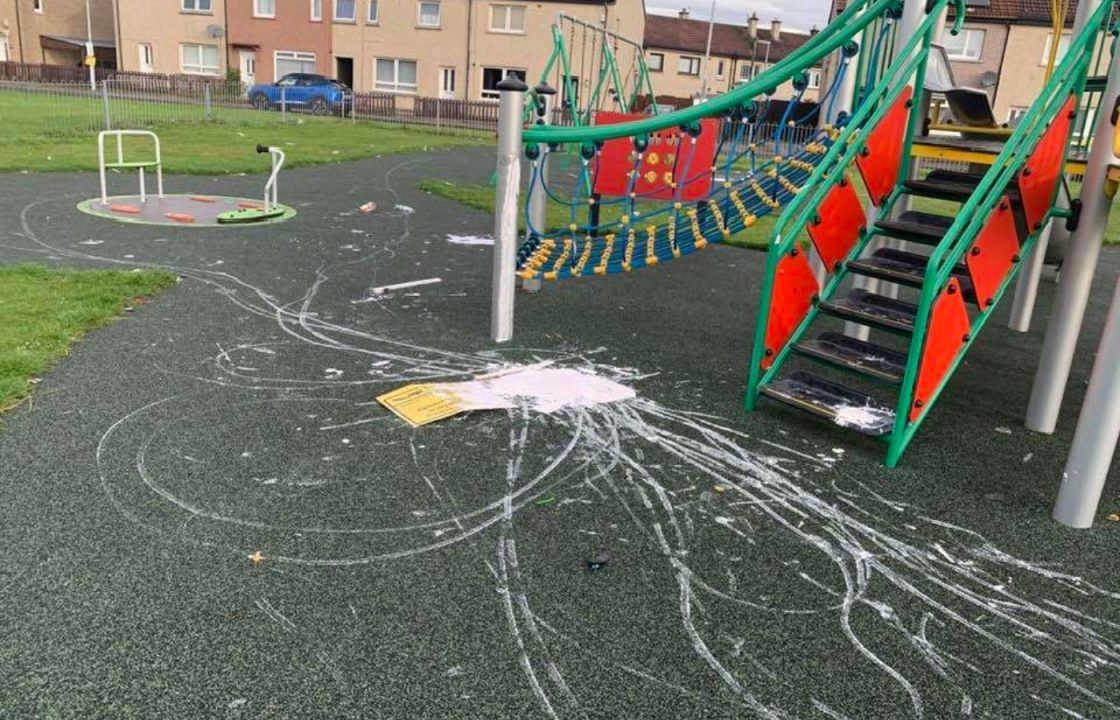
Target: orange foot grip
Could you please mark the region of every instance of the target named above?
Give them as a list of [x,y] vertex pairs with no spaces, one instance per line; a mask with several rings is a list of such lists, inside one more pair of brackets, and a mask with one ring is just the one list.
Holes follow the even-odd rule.
[[194,223],[195,219],[193,215],[182,213],[167,213],[165,217],[166,217],[177,222],[188,223]]
[[243,209],[263,209],[263,204],[247,201],[242,201],[237,203],[237,207]]
[[131,214],[141,214],[141,210],[138,206],[114,204],[109,207],[112,212]]
[[207,196],[190,196],[190,200],[198,202],[211,203],[215,203],[215,198]]

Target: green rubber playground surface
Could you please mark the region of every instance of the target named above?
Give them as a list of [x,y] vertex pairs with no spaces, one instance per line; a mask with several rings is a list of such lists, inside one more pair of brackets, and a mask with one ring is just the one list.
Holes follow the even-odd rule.
[[[518,294],[515,341],[497,348],[488,339],[490,248],[448,241],[489,235],[493,217],[418,188],[425,179],[484,186],[494,162],[490,149],[477,148],[286,171],[282,192],[299,214],[284,224],[227,231],[109,223],[73,209],[96,182],[90,175],[0,175],[0,262],[121,270],[167,268],[184,279],[155,301],[86,337],[35,389],[34,400],[0,419],[0,717],[507,718],[1107,718],[1120,712],[1120,523],[1120,485],[1111,477],[1096,527],[1079,533],[1048,519],[1120,258],[1104,250],[1058,430],[1052,437],[1028,432],[1020,424],[1055,286],[1044,281],[1031,333],[1010,332],[1004,306],[986,328],[896,471],[882,467],[883,447],[771,405],[747,416],[740,406],[764,260],[759,252],[717,246],[649,270],[547,285],[540,294]],[[407,383],[463,380],[494,369],[545,361],[612,379],[636,391],[630,402],[549,413],[531,409],[469,413],[413,430],[373,400]],[[167,177],[167,191],[253,197],[263,178]],[[375,293],[374,288],[424,280],[429,284]]]

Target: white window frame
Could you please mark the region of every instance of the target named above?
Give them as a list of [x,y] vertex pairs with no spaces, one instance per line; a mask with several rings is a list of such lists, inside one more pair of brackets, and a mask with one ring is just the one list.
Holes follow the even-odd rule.
[[[198,43],[180,43],[180,68],[182,73],[190,75],[213,76],[220,74],[221,68],[220,51],[218,45],[210,45]],[[188,47],[204,49],[207,48],[214,48],[216,63],[213,67],[213,72],[208,71],[209,66],[202,64],[204,59],[202,51],[200,49],[199,64],[190,66],[198,68],[197,70],[188,70],[185,54]]]
[[[1063,32],[1059,41],[1058,51],[1056,55],[1055,63],[1060,63],[1066,53],[1072,40],[1072,33]],[[1053,41],[1053,32],[1048,33],[1039,64],[1041,66],[1046,66]]]
[[367,7],[366,20],[367,24],[375,25],[379,24],[379,0],[370,0]]
[[9,37],[7,33],[0,33],[0,62],[5,62],[9,60],[10,54]]
[[[678,58],[678,67],[677,74],[692,77],[698,77],[700,74],[700,70],[701,58],[695,56],[683,55]],[[690,69],[695,67],[695,71],[686,71],[682,70],[682,66],[687,62]]]
[[1020,119],[1025,116],[1029,108],[1025,106],[1011,106],[1008,111],[1007,123],[1010,124],[1017,119]]
[[[274,19],[276,16],[276,4],[277,0],[253,0],[253,17],[258,18]],[[266,2],[270,1],[272,5],[272,12],[270,13],[261,12],[260,9],[261,2]]]
[[[439,93],[451,93],[453,96],[457,91],[457,68],[450,66],[443,66],[440,68],[439,83]],[[451,86],[449,89],[446,82],[449,76],[451,82]]]
[[[646,60],[646,64],[648,72],[663,72],[665,61],[665,53],[661,52],[650,52]],[[659,64],[655,69],[650,61],[655,57],[659,58]]]
[[339,2],[336,0],[333,4],[333,20],[336,22],[345,22],[352,23],[356,22],[358,7],[358,0],[353,0],[353,7],[354,11],[353,15],[349,17],[341,16],[339,14]]
[[[273,77],[277,79],[283,76],[292,73],[280,73],[278,67],[280,60],[288,60],[300,62],[311,62],[313,65],[317,63],[317,57],[316,53],[301,51],[276,50],[273,54],[274,70]],[[310,73],[300,70],[300,74],[315,74],[316,70],[314,68]]]
[[309,17],[311,21],[316,22],[322,21],[322,4],[323,0],[310,0],[310,8]]
[[[490,18],[489,29],[491,32],[504,34],[525,34],[527,23],[527,6],[518,4],[498,3],[490,4]],[[516,28],[512,27],[511,19],[515,9],[521,9],[522,24],[521,28]],[[496,25],[495,20],[499,10],[505,21],[501,26]]]
[[[417,5],[417,20],[416,24],[418,28],[437,29],[442,26],[442,4],[440,0],[418,0]],[[435,5],[437,8],[437,14],[438,16],[436,24],[426,24],[422,22],[424,5]]]
[[[213,14],[213,0],[180,0],[180,8],[182,13]],[[205,9],[201,6],[205,4]]]
[[[949,61],[981,63],[986,37],[986,30],[978,28],[966,28],[962,29],[959,35],[955,36],[947,35],[943,36],[942,43]],[[980,38],[975,56],[968,54],[969,44],[969,38],[977,36]],[[950,43],[960,41],[963,52],[958,52],[950,47]]]
[[[387,58],[379,57],[374,59],[373,77],[374,85],[374,89],[379,92],[388,92],[396,94],[402,94],[413,95],[417,94],[419,77],[419,64],[417,60],[406,58]],[[393,62],[394,72],[394,80],[391,88],[381,86],[377,71],[378,63],[383,61],[388,62]],[[414,65],[416,82],[410,85],[400,83],[400,73],[399,71],[401,63],[411,63]]]
[[44,7],[45,0],[33,0],[33,12],[37,14],[42,14],[45,12]]
[[807,89],[819,89],[821,84],[821,70],[817,69],[807,69]]
[[496,100],[500,99],[500,91],[486,89],[484,84],[485,80],[485,70],[501,70],[501,79],[505,79],[511,71],[514,71],[525,74],[525,77],[529,77],[525,68],[517,67],[491,66],[483,66],[481,69],[481,75],[479,85],[480,91],[480,98],[484,100]]

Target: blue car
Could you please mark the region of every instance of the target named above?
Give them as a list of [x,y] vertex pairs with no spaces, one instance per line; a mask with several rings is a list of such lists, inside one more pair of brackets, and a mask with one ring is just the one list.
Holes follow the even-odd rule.
[[258,84],[251,87],[248,92],[248,100],[252,107],[262,110],[273,108],[280,108],[283,102],[288,110],[304,109],[316,115],[324,115],[330,113],[345,114],[349,92],[345,85],[321,75],[300,73],[293,73],[282,76],[275,84]]

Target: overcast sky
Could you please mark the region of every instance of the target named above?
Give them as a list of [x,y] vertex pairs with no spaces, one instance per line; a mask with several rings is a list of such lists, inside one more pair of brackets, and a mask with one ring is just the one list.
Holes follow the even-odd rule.
[[[780,19],[785,28],[807,31],[814,25],[821,29],[827,22],[831,0],[716,0],[716,21],[738,24],[744,24],[752,11],[759,17],[760,25],[768,25],[772,19]],[[659,14],[672,14],[684,7],[689,7],[693,19],[708,19],[712,4],[711,0],[646,0],[647,11]]]

